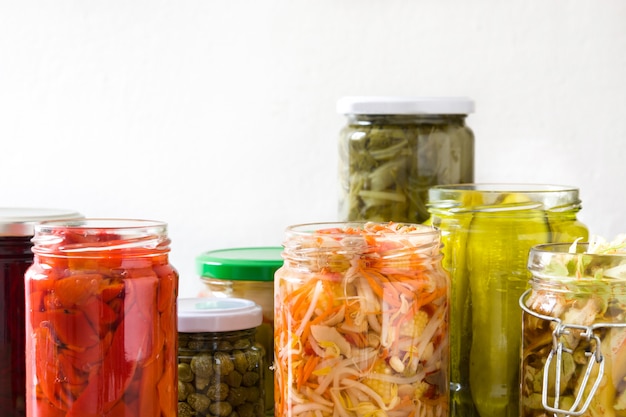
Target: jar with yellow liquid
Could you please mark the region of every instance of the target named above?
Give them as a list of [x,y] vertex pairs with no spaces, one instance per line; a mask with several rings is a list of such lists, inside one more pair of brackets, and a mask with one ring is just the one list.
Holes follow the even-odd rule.
[[530,274],[527,269],[528,253],[533,246],[544,243],[571,242],[579,238],[588,239],[588,229],[576,219],[581,206],[578,188],[552,185],[516,184],[465,184],[432,187],[429,192],[429,208],[433,225],[441,229],[444,255],[443,265],[451,274],[451,306],[450,329],[451,357],[451,416],[515,417],[519,414],[519,390],[521,330],[521,312],[518,301],[528,285]]

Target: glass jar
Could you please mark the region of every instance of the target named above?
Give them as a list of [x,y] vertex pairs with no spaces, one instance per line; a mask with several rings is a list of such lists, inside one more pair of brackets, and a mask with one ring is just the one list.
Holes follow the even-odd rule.
[[256,331],[256,341],[262,344],[266,351],[265,364],[265,399],[266,413],[269,417],[274,415],[274,383],[273,362],[274,302],[273,298],[274,288],[274,274],[283,264],[282,255],[282,247],[246,247],[214,250],[202,253],[196,259],[196,267],[201,279],[207,288],[207,295],[215,297],[233,297],[251,300],[262,307],[263,315],[263,322]]
[[474,111],[474,102],[466,98],[443,98],[357,97],[344,97],[337,102],[337,112],[347,115],[347,123],[340,132],[339,149],[339,221],[389,221],[421,223],[428,219],[429,215],[426,205],[428,189],[433,185],[442,184],[469,183],[474,181],[474,134],[465,122],[466,116]]
[[31,239],[34,233],[33,228],[35,223],[45,220],[67,218],[77,218],[82,216],[78,213],[68,210],[36,208],[0,208],[0,414],[4,417],[24,417],[26,412],[25,399],[25,336],[24,329],[25,323],[24,300],[24,274],[33,261],[32,244]]
[[284,264],[275,275],[275,417],[290,417],[316,415],[335,415],[347,417],[388,415],[398,417],[447,415],[449,398],[448,355],[448,323],[449,277],[441,265],[440,236],[437,230],[429,226],[392,223],[329,223],[291,226],[287,229],[284,244]]
[[519,361],[521,314],[517,300],[527,287],[529,276],[526,266],[529,249],[537,244],[555,242],[571,242],[578,238],[587,239],[588,229],[575,217],[581,207],[577,188],[547,185],[519,184],[470,184],[434,186],[429,192],[432,225],[440,228],[444,247],[444,267],[450,272],[452,281],[450,330],[451,350],[451,416],[505,417],[518,415],[519,385]]
[[587,254],[588,244],[568,244],[538,245],[532,249],[528,258],[528,267],[532,274],[531,287],[520,299],[523,321],[523,333],[520,397],[520,416],[573,415],[586,417],[623,415],[626,408],[626,253],[604,254]]
[[196,298],[179,300],[178,317],[179,342],[178,355],[178,417],[206,416],[227,417],[231,416],[248,417],[261,417],[265,416],[264,373],[266,368],[264,362],[264,348],[254,340],[256,331],[262,320],[262,309],[250,300],[234,298]]
[[178,287],[178,274],[168,261],[169,243],[166,223],[153,221],[114,219],[86,219],[74,221],[44,222],[35,226],[34,247],[34,264],[26,271],[26,392],[27,416],[32,417],[127,416],[176,417],[176,372],[177,344],[176,298]]

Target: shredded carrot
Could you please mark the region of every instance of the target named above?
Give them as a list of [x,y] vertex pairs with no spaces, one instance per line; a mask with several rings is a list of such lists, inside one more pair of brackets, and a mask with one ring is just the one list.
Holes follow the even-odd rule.
[[[276,273],[275,322],[275,416],[280,417],[303,417],[321,405],[332,408],[334,416],[357,417],[359,411],[374,415],[378,406],[382,412],[411,417],[447,414],[448,391],[442,388],[447,385],[444,357],[439,362],[440,372],[433,372],[427,381],[420,373],[412,349],[419,344],[433,344],[438,355],[446,350],[439,345],[447,342],[446,325],[432,326],[424,337],[420,327],[438,311],[437,317],[448,317],[440,310],[448,308],[448,277],[439,264],[440,258],[437,254],[438,237],[427,227],[405,227],[395,224],[367,224],[362,227],[336,228],[331,227],[310,235],[297,236],[294,247],[307,248],[309,260],[301,255],[297,258],[298,267],[291,269],[288,262]],[[427,383],[436,401],[423,402],[413,396],[395,394],[398,386],[418,388]],[[421,320],[412,320],[421,308],[430,313]],[[384,375],[378,375],[380,362],[384,364]],[[290,247],[287,243],[285,251],[288,260]],[[432,246],[418,254],[430,242]],[[319,258],[313,249],[319,250]]]

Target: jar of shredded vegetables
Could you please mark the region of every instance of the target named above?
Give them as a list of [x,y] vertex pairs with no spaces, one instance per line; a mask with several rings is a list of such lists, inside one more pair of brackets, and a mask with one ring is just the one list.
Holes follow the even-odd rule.
[[25,273],[26,327],[26,392],[27,416],[35,417],[134,416],[151,417],[175,417],[177,412],[176,381],[177,342],[176,299],[178,287],[178,274],[168,261],[170,244],[165,223],[155,221],[112,219],[86,219],[73,221],[48,221],[36,225],[33,241],[34,263]]
[[0,414],[4,417],[22,417],[26,415],[25,394],[25,347],[24,274],[33,261],[32,244],[31,240],[34,233],[34,224],[46,220],[68,218],[80,218],[81,214],[68,210],[40,208],[8,208],[0,208],[0,372]]
[[429,218],[426,202],[429,187],[439,184],[469,183],[474,181],[474,133],[465,123],[466,116],[474,111],[474,102],[467,98],[449,97],[344,97],[337,102],[337,111],[347,117],[347,123],[339,134],[339,221],[389,221],[421,223]]
[[274,352],[273,343],[274,321],[274,274],[283,264],[282,255],[282,247],[243,247],[237,248],[218,249],[204,252],[196,257],[196,267],[202,281],[206,288],[206,295],[221,298],[227,298],[231,297],[248,299],[261,306],[263,313],[263,323],[256,329],[255,340],[263,345],[266,355],[264,363],[266,367],[264,374],[266,415],[274,417],[274,374],[272,365]]
[[180,299],[178,307],[178,417],[210,416],[215,417],[265,417],[264,373],[266,369],[264,361],[265,354],[263,346],[255,341],[255,334],[262,321],[262,308],[250,300],[235,298],[211,298]]
[[275,275],[275,413],[276,417],[335,416],[351,417],[388,415],[398,417],[421,416],[447,416],[449,401],[448,353],[448,323],[449,277],[441,265],[441,247],[439,231],[429,226],[394,223],[355,222],[299,225],[287,228],[284,243],[284,264]]
[[617,242],[610,243],[594,240],[587,244],[556,244],[540,245],[533,248],[528,259],[528,267],[532,274],[531,287],[520,299],[523,315],[523,333],[520,397],[520,415],[524,417],[538,417],[547,415],[597,417],[626,415],[626,240],[623,234]]
[[576,219],[581,206],[577,188],[552,185],[518,184],[468,184],[435,186],[429,190],[431,223],[442,231],[444,266],[452,275],[450,332],[451,354],[451,416],[514,417],[519,416],[519,358],[521,326],[521,313],[518,303],[519,298],[527,287],[530,276],[526,266],[529,251],[534,245],[555,242],[570,242],[588,236],[587,228]]

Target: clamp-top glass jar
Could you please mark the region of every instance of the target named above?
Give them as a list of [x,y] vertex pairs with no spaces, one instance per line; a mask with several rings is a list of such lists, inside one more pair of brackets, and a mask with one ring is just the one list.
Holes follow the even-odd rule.
[[4,417],[24,417],[26,412],[25,397],[25,347],[24,274],[33,261],[32,244],[31,240],[34,233],[34,225],[40,221],[82,217],[79,213],[68,210],[37,208],[0,208],[0,397],[0,414]]
[[466,98],[345,97],[337,102],[337,111],[347,116],[347,124],[340,133],[339,148],[339,221],[391,221],[421,223],[428,219],[429,215],[426,205],[428,189],[433,185],[442,184],[468,183],[474,181],[474,134],[465,122],[466,116],[474,111],[474,102]]
[[549,415],[594,417],[601,416],[626,416],[626,247],[623,242],[619,247],[607,247],[602,251],[589,250],[592,244],[559,244],[539,245],[533,248],[528,259],[528,267],[532,274],[531,287],[520,299],[523,315],[523,342],[521,354],[520,416],[525,417],[537,417]]
[[27,416],[35,417],[134,416],[151,417],[175,417],[177,409],[176,384],[177,339],[176,298],[178,287],[178,273],[169,263],[170,241],[165,223],[155,221],[112,219],[86,219],[73,221],[44,222],[35,226],[34,247],[34,263],[25,273],[26,327],[26,392]]

